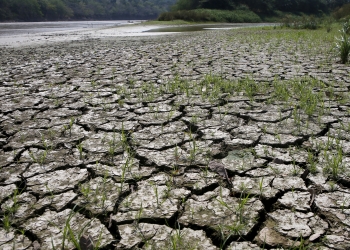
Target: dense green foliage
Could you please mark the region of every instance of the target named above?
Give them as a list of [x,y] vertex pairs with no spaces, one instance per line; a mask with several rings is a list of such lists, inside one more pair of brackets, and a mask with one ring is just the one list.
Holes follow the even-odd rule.
[[196,9],[194,10],[189,10],[175,11],[163,13],[159,16],[158,21],[177,20],[186,20],[195,22],[199,21],[220,22],[242,23],[243,22],[251,23],[258,22],[262,22],[259,16],[253,12],[248,10],[231,10],[233,11],[226,10],[204,9]]
[[[271,17],[279,17],[278,20],[282,20],[286,13],[293,13],[297,14],[304,13],[310,15],[321,15],[333,12],[333,16],[337,18],[347,16],[350,6],[350,0],[177,0],[171,11],[161,15],[158,20],[171,20],[180,19],[190,21],[218,21],[238,22],[243,19],[247,20],[254,19],[256,22],[256,15],[265,20],[272,20]],[[307,26],[315,26],[312,22],[307,24]],[[303,24],[305,20],[297,20]],[[219,10],[226,10],[225,14]],[[209,11],[203,11],[211,9]]]
[[162,12],[169,10],[170,6],[174,4],[176,0],[0,0],[0,20],[16,20],[27,21],[50,20],[65,20],[70,19],[74,20],[95,19],[146,19],[155,18]]
[[320,12],[327,12],[331,9],[341,6],[344,4],[349,3],[349,0],[178,0],[174,6],[173,5],[173,10],[186,10],[202,8],[216,9],[220,9],[233,10],[239,8],[246,7],[253,11],[257,13],[270,13],[277,10],[289,12],[301,12],[313,14],[317,14]]

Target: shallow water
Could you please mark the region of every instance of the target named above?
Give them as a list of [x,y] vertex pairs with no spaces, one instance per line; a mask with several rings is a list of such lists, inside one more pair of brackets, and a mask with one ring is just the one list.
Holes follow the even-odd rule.
[[[96,28],[102,28],[106,27],[117,26],[130,23],[130,21],[124,20],[113,20],[111,21],[70,21],[48,22],[28,22],[6,23],[0,23],[0,36],[9,36],[27,34],[35,34],[47,32],[67,31],[76,30],[80,30]],[[141,21],[131,21],[137,23]]]
[[234,24],[209,24],[201,25],[203,24],[197,25],[189,25],[183,26],[169,27],[153,29],[144,32],[193,32],[207,30],[231,29],[232,29],[244,27],[253,27],[266,26],[273,25],[275,24],[259,23],[236,23]]

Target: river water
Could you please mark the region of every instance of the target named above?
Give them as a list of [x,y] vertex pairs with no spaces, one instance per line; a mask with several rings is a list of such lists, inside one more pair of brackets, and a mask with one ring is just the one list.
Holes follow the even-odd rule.
[[[115,21],[70,21],[48,22],[24,22],[4,23],[0,23],[0,36],[10,36],[26,34],[36,34],[49,32],[53,32],[76,31],[90,29],[110,27],[122,25],[130,24],[132,22],[126,20],[117,20]],[[131,21],[134,23],[138,23],[141,21]]]
[[[172,26],[157,25],[149,24],[140,20],[129,21],[127,20],[116,20],[114,21],[72,21],[54,22],[0,23],[0,47],[16,47],[36,45],[47,45],[56,42],[67,42],[77,40],[111,38],[137,36],[152,36],[172,34],[182,32],[190,32],[217,29],[233,29],[243,27],[252,27],[272,25],[259,23],[255,24],[245,23],[247,24],[208,24]],[[129,25],[131,24],[139,24],[137,25]]]

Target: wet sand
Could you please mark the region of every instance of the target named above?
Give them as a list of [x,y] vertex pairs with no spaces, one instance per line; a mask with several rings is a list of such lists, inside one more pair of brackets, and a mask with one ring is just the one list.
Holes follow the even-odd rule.
[[153,25],[144,25],[140,24],[136,25],[131,23],[119,26],[100,28],[94,28],[88,27],[82,30],[82,29],[63,31],[45,32],[30,34],[9,35],[5,35],[0,37],[0,47],[12,47],[35,46],[43,46],[59,42],[81,41],[89,39],[107,38],[118,37],[140,36],[144,36],[165,35],[158,32],[149,32],[146,34],[142,32],[147,31],[153,29],[159,28],[161,26]]

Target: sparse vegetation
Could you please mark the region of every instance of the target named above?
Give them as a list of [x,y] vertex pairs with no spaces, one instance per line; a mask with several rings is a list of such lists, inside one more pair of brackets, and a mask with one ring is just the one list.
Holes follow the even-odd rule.
[[248,10],[237,10],[233,11],[225,10],[200,9],[195,10],[187,10],[167,12],[161,14],[158,18],[159,21],[163,21],[184,20],[194,22],[216,22],[241,23],[245,22],[250,23],[262,22],[259,16],[253,12]]
[[[134,40],[125,44],[113,41],[96,49],[93,54],[94,65],[85,59],[90,44],[77,48],[80,63],[75,63],[74,54],[62,60],[68,67],[54,65],[51,54],[47,64],[37,66],[35,58],[30,63],[20,66],[29,71],[36,69],[44,80],[54,74],[72,77],[63,84],[40,83],[39,93],[24,90],[24,98],[31,97],[34,101],[23,104],[20,99],[15,105],[9,101],[15,93],[3,98],[5,111],[1,111],[1,131],[0,188],[1,221],[0,228],[9,234],[14,230],[23,230],[22,236],[32,245],[33,235],[39,239],[43,247],[60,249],[70,247],[82,249],[79,240],[86,234],[99,233],[90,238],[96,250],[100,245],[103,249],[136,247],[147,249],[201,249],[202,245],[226,249],[232,244],[243,244],[252,234],[260,239],[255,242],[258,247],[292,249],[297,245],[302,249],[311,248],[315,245],[328,246],[321,238],[332,240],[328,233],[343,226],[342,222],[332,223],[335,216],[348,214],[349,151],[348,66],[336,64],[337,56],[331,46],[337,31],[321,29],[310,30],[275,27],[254,28],[196,35],[164,38],[163,43]],[[36,87],[36,83],[26,82],[27,73],[20,73],[15,66],[4,64],[0,78],[5,82],[4,92],[15,87],[17,92],[24,88],[20,80],[16,84],[10,80],[20,78],[24,84]],[[265,241],[262,233],[271,232],[284,239],[274,246]],[[56,106],[52,94],[60,95],[61,106]],[[272,215],[280,209],[283,220]],[[199,242],[189,238],[192,234],[202,238]],[[302,227],[307,229],[301,238],[298,231]],[[98,229],[89,229],[93,223],[99,224]],[[280,224],[291,226],[286,232]],[[310,236],[319,237],[311,244]],[[61,220],[56,219],[62,214],[67,217]],[[319,235],[310,234],[319,229]],[[48,247],[47,238],[52,239]]]

